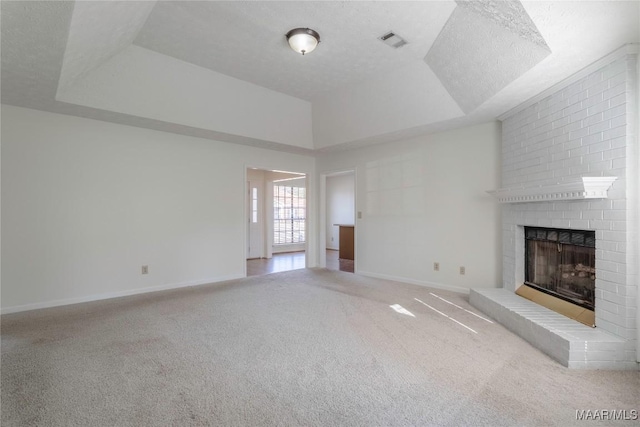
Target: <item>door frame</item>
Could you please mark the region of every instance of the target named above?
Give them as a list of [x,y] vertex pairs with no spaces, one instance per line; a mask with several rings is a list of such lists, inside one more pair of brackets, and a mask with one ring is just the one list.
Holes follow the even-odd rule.
[[[265,178],[264,182],[263,201],[264,222],[263,233],[263,253],[265,258],[272,258],[273,252],[273,180]],[[304,246],[305,254],[305,267],[308,268],[318,265],[309,257],[313,256],[309,243],[310,241],[310,223],[311,211],[315,204],[309,196],[314,194],[310,190],[312,182],[311,174],[306,171],[285,171],[291,173],[305,175],[306,201],[307,209],[305,221],[305,242]],[[261,166],[257,166],[245,164],[243,173],[244,201],[244,210],[243,215],[244,221],[247,221],[250,209],[248,193],[249,191],[249,185],[248,170],[253,169],[260,170],[266,172],[285,172],[277,169]],[[248,247],[248,225],[246,222],[243,231],[243,276],[247,278],[247,260],[246,256]]]
[[334,176],[344,175],[352,173],[354,182],[354,269],[354,273],[358,273],[358,238],[359,228],[357,224],[361,218],[358,218],[358,192],[357,167],[329,171],[321,173],[319,179],[320,188],[319,207],[319,223],[318,228],[319,232],[318,241],[319,248],[318,261],[319,268],[326,268],[326,256],[327,208],[327,178]]

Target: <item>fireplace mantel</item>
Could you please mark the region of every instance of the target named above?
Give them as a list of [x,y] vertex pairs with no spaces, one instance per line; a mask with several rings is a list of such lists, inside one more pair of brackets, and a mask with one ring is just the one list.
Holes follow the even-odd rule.
[[533,187],[527,187],[505,188],[487,192],[496,197],[499,203],[518,203],[573,200],[596,199],[608,198],[608,190],[618,177],[582,177],[579,181],[565,182],[552,185]]

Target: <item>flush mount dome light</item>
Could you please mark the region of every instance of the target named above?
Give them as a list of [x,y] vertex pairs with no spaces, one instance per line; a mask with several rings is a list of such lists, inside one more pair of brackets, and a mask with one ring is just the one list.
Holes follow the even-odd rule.
[[304,55],[314,50],[320,41],[320,35],[315,31],[308,28],[297,28],[289,31],[286,35],[287,40],[291,48],[295,51]]

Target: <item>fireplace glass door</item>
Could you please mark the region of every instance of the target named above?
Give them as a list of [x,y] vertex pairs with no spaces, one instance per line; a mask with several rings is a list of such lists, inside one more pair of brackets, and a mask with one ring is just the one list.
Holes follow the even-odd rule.
[[525,227],[525,284],[588,309],[594,310],[595,302],[595,232],[591,231],[550,229],[544,228]]

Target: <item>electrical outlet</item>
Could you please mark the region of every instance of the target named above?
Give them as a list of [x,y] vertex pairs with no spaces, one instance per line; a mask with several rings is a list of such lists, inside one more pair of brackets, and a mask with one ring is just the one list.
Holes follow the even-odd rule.
[[334,241],[334,237],[332,235],[331,240],[332,243]]
[[440,262],[434,262],[433,265],[433,270],[435,271],[439,271],[440,268],[439,263]]
[[141,274],[148,274],[149,271],[148,266],[149,265],[143,265],[141,268]]
[[461,266],[460,269],[460,275],[465,275],[465,273],[466,271],[464,266]]
[[357,212],[357,217],[358,219],[362,219],[362,212],[360,211]]

